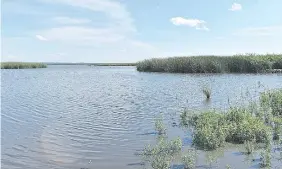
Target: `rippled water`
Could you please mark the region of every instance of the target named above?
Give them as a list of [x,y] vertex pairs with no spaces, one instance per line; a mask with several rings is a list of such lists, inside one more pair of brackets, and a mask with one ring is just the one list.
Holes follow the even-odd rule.
[[[170,74],[160,73],[138,73],[134,67],[99,67],[77,66],[50,66],[46,69],[6,70],[1,71],[1,93],[2,159],[2,169],[27,168],[60,168],[74,169],[87,168],[97,168],[101,169],[122,168],[140,168],[140,157],[135,155],[148,143],[153,143],[155,139],[153,122],[156,115],[161,112],[164,114],[165,122],[169,127],[168,132],[171,137],[180,136],[185,140],[185,134],[180,128],[170,126],[174,122],[178,123],[179,114],[184,108],[197,110],[214,108],[225,109],[231,104],[241,104],[244,97],[257,98],[259,91],[282,87],[282,74],[256,75],[239,75],[235,74],[209,75]],[[206,102],[201,90],[204,85],[212,86],[212,98],[210,102]],[[230,163],[235,162],[229,158]]]

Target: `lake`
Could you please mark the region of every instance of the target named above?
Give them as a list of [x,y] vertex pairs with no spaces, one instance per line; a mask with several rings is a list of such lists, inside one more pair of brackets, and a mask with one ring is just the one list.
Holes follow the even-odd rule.
[[[230,106],[244,104],[250,100],[256,101],[261,91],[282,87],[282,74],[263,74],[259,75],[249,74],[213,74],[209,75],[191,74],[143,73],[137,72],[134,67],[101,67],[79,66],[50,66],[45,69],[1,70],[1,118],[2,134],[1,149],[2,169],[26,168],[33,169],[39,168],[44,169],[54,168],[59,169],[79,169],[83,168],[92,169],[96,168],[103,169],[125,169],[142,168],[140,156],[136,155],[149,143],[154,144],[156,137],[154,129],[154,120],[157,115],[162,113],[168,128],[168,135],[172,138],[179,136],[184,140],[184,146],[189,146],[191,142],[189,134],[178,127],[172,126],[179,123],[179,114],[185,109],[197,111],[211,109],[226,109]],[[253,168],[257,166],[255,162],[251,164],[242,161],[246,158],[231,148],[224,153],[224,157],[213,167],[218,168],[224,168],[227,163],[233,166],[241,166],[238,168]],[[207,102],[202,92],[203,86],[210,86],[212,90],[211,100]],[[198,162],[198,168],[204,168],[204,155],[200,155]]]

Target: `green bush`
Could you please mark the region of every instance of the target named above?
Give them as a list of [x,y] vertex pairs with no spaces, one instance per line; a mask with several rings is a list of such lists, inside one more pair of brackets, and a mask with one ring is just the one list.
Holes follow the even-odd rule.
[[225,114],[225,120],[228,126],[228,132],[226,136],[226,140],[227,142],[240,143],[240,144],[245,142],[246,141],[250,141],[254,140],[257,142],[264,142],[266,138],[266,133],[269,129],[264,123],[262,120],[252,115],[252,114],[249,110],[242,108],[233,108]]

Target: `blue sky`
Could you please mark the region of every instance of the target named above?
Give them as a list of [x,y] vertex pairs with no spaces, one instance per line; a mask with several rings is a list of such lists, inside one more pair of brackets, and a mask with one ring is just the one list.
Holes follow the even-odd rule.
[[282,53],[282,21],[281,0],[176,0],[57,0],[2,0],[1,24],[2,28],[2,61],[77,62],[133,62],[148,58],[156,57],[202,55],[229,55],[241,53]]

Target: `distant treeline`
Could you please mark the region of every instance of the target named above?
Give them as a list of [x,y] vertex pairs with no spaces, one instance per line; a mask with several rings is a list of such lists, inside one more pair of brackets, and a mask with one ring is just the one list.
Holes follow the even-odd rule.
[[282,66],[282,54],[271,54],[263,55],[249,54],[244,55],[224,56],[203,56],[181,57],[157,58],[149,59],[138,62],[136,66],[138,71],[147,72],[160,72],[183,73],[253,73],[276,72],[281,72]]
[[47,65],[42,63],[26,62],[1,62],[1,69],[24,69],[39,68],[46,68],[47,66]]

